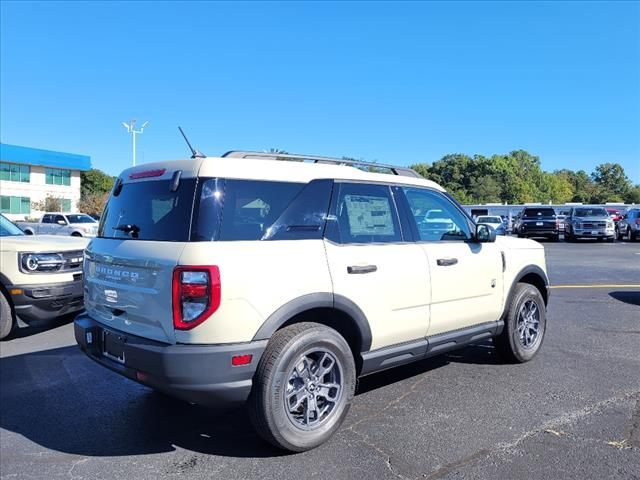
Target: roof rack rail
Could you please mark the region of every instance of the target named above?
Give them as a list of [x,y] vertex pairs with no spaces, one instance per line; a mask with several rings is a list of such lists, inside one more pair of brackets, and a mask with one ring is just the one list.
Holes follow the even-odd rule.
[[221,156],[224,158],[261,159],[300,161],[310,161],[314,163],[340,165],[356,167],[367,167],[379,169],[388,170],[394,175],[422,178],[421,175],[411,168],[385,164],[355,160],[309,155],[268,152],[236,151],[228,151]]

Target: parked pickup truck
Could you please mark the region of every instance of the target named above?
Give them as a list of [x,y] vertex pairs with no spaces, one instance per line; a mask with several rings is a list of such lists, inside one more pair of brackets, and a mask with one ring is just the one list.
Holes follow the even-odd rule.
[[17,326],[22,325],[18,321],[29,324],[50,320],[62,315],[79,311],[83,308],[83,295],[82,268],[85,248],[90,240],[83,238],[75,238],[45,235],[39,236],[27,236],[10,221],[0,213],[0,260],[2,267],[0,274],[0,339],[4,338]]
[[69,213],[52,212],[45,213],[39,222],[18,222],[17,225],[27,235],[41,234],[58,235],[68,235],[82,237],[95,237],[98,226],[98,222],[87,214],[77,213]]

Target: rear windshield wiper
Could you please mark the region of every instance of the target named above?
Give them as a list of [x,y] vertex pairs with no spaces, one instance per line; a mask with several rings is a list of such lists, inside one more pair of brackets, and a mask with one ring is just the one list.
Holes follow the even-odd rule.
[[132,237],[137,238],[140,230],[140,227],[134,224],[121,224],[114,227],[113,226],[113,230],[125,232],[123,233],[131,233]]

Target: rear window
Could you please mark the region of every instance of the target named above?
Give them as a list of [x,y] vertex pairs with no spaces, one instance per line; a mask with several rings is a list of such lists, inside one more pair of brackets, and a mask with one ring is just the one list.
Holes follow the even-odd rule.
[[170,192],[170,181],[147,181],[124,184],[119,194],[110,198],[100,224],[98,237],[109,238],[166,241],[224,241],[305,239],[322,238],[331,194],[332,180],[315,180],[309,183],[280,182],[210,178],[201,178],[198,186],[195,179],[182,180],[176,192]]
[[530,209],[526,209],[523,214],[523,218],[549,217],[555,217],[555,211],[550,208],[532,208]]
[[196,183],[195,179],[185,179],[180,182],[179,187],[176,191],[170,191],[171,180],[146,181],[123,184],[120,192],[117,196],[111,195],[100,222],[98,237],[107,238],[165,241],[188,241],[190,234],[190,223],[192,211],[194,192]]
[[477,223],[502,223],[502,219],[500,217],[490,216],[481,216],[477,218]]
[[192,237],[193,241],[216,241],[311,239],[322,237],[331,194],[332,180],[315,180],[309,183],[222,179],[214,178],[204,180],[196,207],[194,229]]

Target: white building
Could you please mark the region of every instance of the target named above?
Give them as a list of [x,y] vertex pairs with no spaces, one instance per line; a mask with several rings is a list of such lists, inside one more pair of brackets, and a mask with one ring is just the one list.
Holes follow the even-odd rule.
[[89,156],[44,150],[5,144],[0,144],[0,212],[12,220],[21,220],[29,217],[34,218],[40,217],[42,212],[34,209],[33,203],[43,200],[48,196],[53,196],[61,199],[62,211],[77,211],[77,203],[80,198],[80,172],[91,169],[91,162]]

